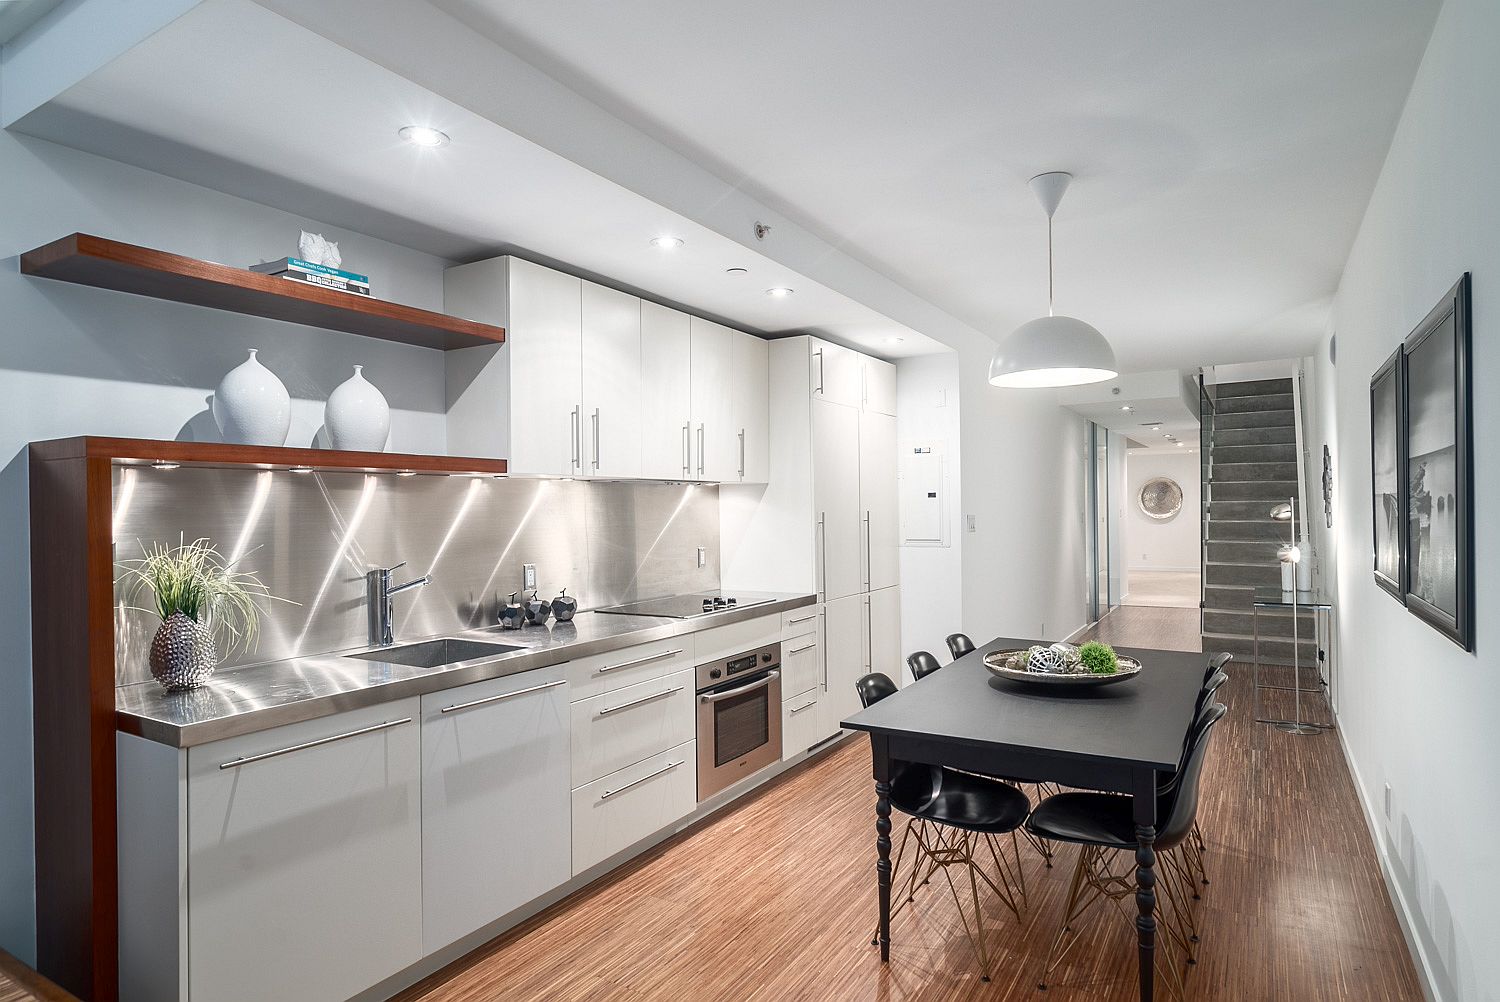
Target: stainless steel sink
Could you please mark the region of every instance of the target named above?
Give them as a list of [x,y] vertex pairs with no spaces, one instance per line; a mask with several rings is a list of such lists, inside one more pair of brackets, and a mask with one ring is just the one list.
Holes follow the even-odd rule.
[[444,638],[425,642],[387,647],[348,656],[362,659],[425,668],[432,668],[524,650],[519,646],[452,638]]

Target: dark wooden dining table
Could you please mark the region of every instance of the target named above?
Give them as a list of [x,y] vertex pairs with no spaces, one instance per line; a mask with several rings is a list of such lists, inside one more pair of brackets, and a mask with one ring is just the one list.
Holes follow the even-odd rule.
[[1119,652],[1137,658],[1144,666],[1137,677],[1110,685],[1066,690],[997,678],[988,672],[982,660],[987,652],[1028,647],[1041,641],[999,638],[841,722],[844,727],[870,734],[875,782],[880,955],[883,962],[890,960],[891,786],[893,763],[911,762],[940,765],[1031,782],[1043,782],[1132,795],[1138,845],[1135,869],[1140,1000],[1150,1002],[1154,998],[1156,793],[1159,782],[1177,768],[1209,658],[1207,654],[1119,647]]

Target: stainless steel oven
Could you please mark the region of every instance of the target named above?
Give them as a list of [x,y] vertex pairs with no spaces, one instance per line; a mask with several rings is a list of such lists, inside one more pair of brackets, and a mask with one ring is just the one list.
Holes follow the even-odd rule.
[[782,758],[781,720],[780,643],[773,644],[696,667],[697,704],[698,800],[702,801]]

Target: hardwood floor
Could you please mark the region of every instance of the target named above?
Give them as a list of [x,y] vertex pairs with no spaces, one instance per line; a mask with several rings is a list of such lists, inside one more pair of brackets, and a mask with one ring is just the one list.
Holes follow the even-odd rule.
[[1201,598],[1201,574],[1197,571],[1184,572],[1174,571],[1130,570],[1126,573],[1125,594],[1120,603],[1127,606],[1153,606],[1198,609]]
[[76,998],[40,975],[5,950],[0,950],[0,1002],[79,1002]]
[[[1031,907],[1019,924],[991,900],[986,912],[990,944],[999,957],[992,983],[982,983],[946,886],[935,880],[894,922],[891,964],[883,966],[869,940],[875,914],[874,800],[866,739],[850,740],[564,901],[398,997],[405,1002],[598,999],[767,1000],[1134,1000],[1134,930],[1131,922],[1105,905],[1081,922],[1080,942],[1044,994],[1035,989],[1039,964],[1058,922],[1074,855],[1066,848],[1052,871],[1027,854]],[[1335,736],[1293,737],[1251,722],[1248,673],[1233,666],[1222,698],[1231,708],[1211,754],[1200,818],[1208,838],[1210,885],[1201,900],[1202,959],[1185,979],[1188,999],[1395,1002],[1422,998],[1409,955],[1398,928]],[[1116,644],[1194,649],[1198,646],[1197,610],[1131,609],[1116,611],[1094,633]]]

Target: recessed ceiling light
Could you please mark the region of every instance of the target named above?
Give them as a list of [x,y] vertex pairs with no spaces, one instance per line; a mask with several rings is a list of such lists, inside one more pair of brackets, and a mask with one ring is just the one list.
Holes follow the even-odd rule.
[[673,236],[664,235],[656,237],[651,240],[651,245],[659,249],[668,250],[676,249],[684,245],[683,239]]
[[288,467],[288,472],[295,473],[308,473],[312,472],[312,467],[304,465],[300,465],[296,466]]
[[1181,442],[1182,441],[1178,441],[1176,442],[1175,443],[1176,447],[1185,447],[1185,443]]
[[793,294],[794,290],[787,287],[774,287],[766,290],[766,294],[776,298],[784,298]]
[[179,463],[163,460],[159,460],[152,463],[153,468],[160,470],[174,470],[180,467]]
[[904,338],[900,336],[893,336],[888,336],[884,339],[886,343],[893,344],[904,343]]
[[1120,409],[1124,412],[1133,412],[1134,408],[1130,405],[1122,405]]
[[400,470],[402,471],[397,471],[396,476],[401,477],[411,477],[416,475],[415,471],[411,470]]
[[748,273],[748,269],[741,267],[733,267],[726,269],[726,274],[734,276],[744,275]]
[[413,145],[424,148],[437,148],[447,145],[450,141],[449,136],[443,132],[430,127],[414,125],[409,125],[400,129],[398,133],[402,139]]

